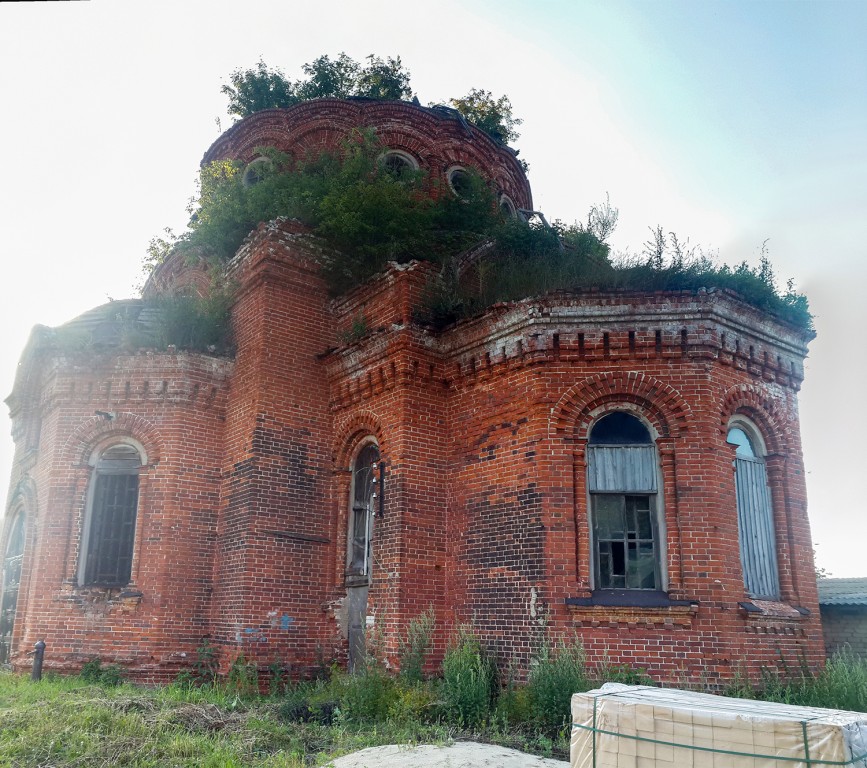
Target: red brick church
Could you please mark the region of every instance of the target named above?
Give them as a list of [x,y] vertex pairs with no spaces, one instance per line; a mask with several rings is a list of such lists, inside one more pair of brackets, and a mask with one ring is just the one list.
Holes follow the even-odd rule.
[[[3,566],[0,660],[23,669],[36,640],[46,641],[46,667],[73,671],[95,655],[143,680],[168,680],[193,661],[205,637],[218,651],[224,668],[241,652],[264,669],[276,659],[302,674],[324,660],[352,664],[374,632],[392,663],[408,622],[430,607],[436,614],[436,653],[459,624],[469,625],[501,663],[525,663],[544,635],[581,638],[591,662],[629,663],[662,680],[721,679],[787,658],[820,664],[824,656],[804,483],[797,399],[810,334],[748,305],[731,292],[584,292],[503,303],[437,331],[416,322],[414,313],[433,268],[423,260],[391,267],[335,299],[319,274],[323,243],[292,221],[275,220],[253,232],[225,269],[234,286],[232,355],[129,348],[119,318],[143,321],[143,301],[112,302],[69,323],[91,342],[77,351],[59,345],[56,330],[36,327],[24,352],[9,404],[16,453],[0,543]],[[515,153],[449,111],[399,102],[321,100],[252,115],[228,130],[205,154],[205,162],[227,158],[255,164],[257,147],[270,146],[291,154],[335,147],[354,127],[372,127],[388,151],[385,161],[421,169],[457,189],[467,168],[481,173],[508,216],[533,209],[530,187]],[[154,272],[144,293],[207,289],[209,275],[200,267],[172,257]],[[368,331],[357,339],[350,331],[361,316]]]

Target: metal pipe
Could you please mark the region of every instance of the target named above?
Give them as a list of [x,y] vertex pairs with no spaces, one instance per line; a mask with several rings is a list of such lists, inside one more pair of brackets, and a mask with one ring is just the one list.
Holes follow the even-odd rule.
[[40,681],[42,677],[42,669],[45,649],[46,645],[43,640],[36,641],[31,676],[31,681],[36,682]]

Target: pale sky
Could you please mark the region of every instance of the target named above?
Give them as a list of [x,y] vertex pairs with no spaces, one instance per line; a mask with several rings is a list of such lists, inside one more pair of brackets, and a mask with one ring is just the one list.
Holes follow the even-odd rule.
[[[324,54],[401,56],[422,103],[447,100],[478,86],[509,97],[523,124],[516,146],[529,164],[535,204],[549,219],[582,220],[590,206],[608,195],[621,212],[613,247],[637,252],[656,224],[717,252],[726,263],[756,262],[765,239],[781,285],[791,276],[812,302],[818,336],[811,346],[800,400],[811,519],[820,564],[837,576],[866,576],[867,515],[861,511],[867,416],[863,331],[867,324],[867,44],[867,4],[861,0],[816,2],[743,0],[725,2],[625,0],[441,0],[437,3],[264,0],[218,2],[94,0],[90,2],[0,3],[0,145],[5,151],[0,198],[0,396],[9,395],[19,355],[34,324],[57,325],[110,298],[133,296],[148,241],[168,226],[183,231],[200,158],[230,120],[220,88],[232,70],[263,60],[296,79],[302,64]],[[5,407],[0,438],[0,488],[8,483],[13,453]]]

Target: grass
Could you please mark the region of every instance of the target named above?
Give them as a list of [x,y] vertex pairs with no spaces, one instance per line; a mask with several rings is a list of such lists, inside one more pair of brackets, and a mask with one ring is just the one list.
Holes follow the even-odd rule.
[[201,689],[181,686],[147,689],[124,684],[113,687],[92,684],[77,678],[48,678],[35,685],[25,677],[0,673],[0,766],[74,766],[84,768],[122,765],[137,768],[210,767],[217,768],[298,767],[323,764],[337,755],[380,744],[445,742],[453,735],[445,726],[382,722],[372,729],[369,724],[345,722],[330,725],[286,722],[280,713],[280,700],[268,698],[239,699],[220,689]]
[[[594,687],[607,680],[650,683],[643,671],[610,665],[587,666],[579,642],[546,644],[534,660],[527,686],[493,678],[495,671],[470,631],[455,638],[443,679],[411,680],[388,675],[374,663],[364,674],[352,677],[335,671],[328,680],[295,683],[276,695],[261,696],[233,681],[200,687],[186,683],[151,689],[115,683],[111,668],[102,668],[94,683],[94,663],[85,679],[49,676],[38,684],[11,673],[0,673],[0,767],[101,768],[121,765],[136,768],[297,768],[323,765],[340,755],[377,745],[439,743],[465,739],[498,744],[531,753],[567,759],[569,738],[568,701],[572,693]],[[867,712],[867,661],[845,654],[832,658],[817,674],[781,659],[777,668],[765,671],[759,684],[734,683],[727,695]]]

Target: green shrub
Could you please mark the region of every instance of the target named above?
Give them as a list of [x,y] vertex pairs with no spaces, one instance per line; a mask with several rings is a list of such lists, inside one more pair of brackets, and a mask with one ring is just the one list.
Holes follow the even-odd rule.
[[399,697],[396,681],[378,665],[369,663],[362,671],[351,674],[340,675],[335,688],[339,698],[339,706],[342,713],[347,719],[355,722],[374,721],[383,721],[387,719],[390,711]]
[[584,651],[580,642],[577,638],[567,645],[562,639],[552,646],[546,639],[541,645],[536,657],[531,664],[528,683],[528,689],[532,718],[546,733],[555,734],[569,721],[571,697],[575,693],[585,691],[591,688],[592,684],[587,674]]
[[782,656],[778,667],[773,669],[767,668],[762,670],[760,683],[752,688],[751,695],[756,698],[790,704],[867,712],[867,659],[859,658],[847,650],[832,656],[818,672],[813,673],[803,660],[798,666],[792,666]]
[[506,728],[511,728],[523,725],[531,721],[533,716],[529,690],[526,686],[509,686],[502,689],[498,695],[494,711],[493,719],[501,724]]
[[172,345],[180,349],[224,353],[231,350],[231,329],[230,316],[233,299],[231,291],[227,289],[213,288],[206,297],[182,295],[176,296],[166,296],[153,300],[153,304],[157,310],[157,344],[162,348]]
[[419,682],[409,686],[399,686],[396,691],[396,695],[389,709],[389,719],[396,723],[427,723],[435,721],[439,703],[436,683],[431,682],[425,683]]
[[425,678],[423,672],[431,644],[431,637],[435,623],[435,618],[432,606],[418,616],[410,620],[407,629],[406,635],[398,638],[398,655],[400,667],[400,675],[403,680],[411,683],[421,681]]
[[612,664],[608,662],[603,662],[595,671],[593,677],[601,684],[607,682],[614,682],[631,685],[654,685],[654,681],[647,673],[645,669],[634,667],[628,664]]
[[191,667],[180,672],[175,681],[178,685],[192,687],[201,687],[214,686],[219,670],[219,653],[216,647],[212,645],[208,637],[204,637],[196,650],[196,658]]
[[447,719],[461,727],[475,727],[484,723],[490,711],[495,676],[493,665],[480,645],[479,641],[469,630],[462,628],[446,651],[443,663],[443,700]]
[[225,681],[225,689],[239,698],[249,698],[259,694],[258,678],[258,668],[256,664],[248,660],[242,652],[233,660]]
[[123,681],[123,676],[121,668],[117,665],[110,665],[103,667],[100,658],[94,657],[83,665],[79,673],[79,677],[84,681],[97,684],[108,687],[114,687],[120,685]]

